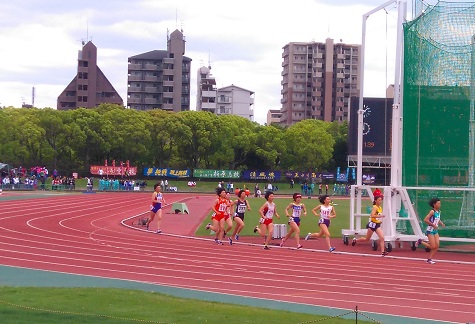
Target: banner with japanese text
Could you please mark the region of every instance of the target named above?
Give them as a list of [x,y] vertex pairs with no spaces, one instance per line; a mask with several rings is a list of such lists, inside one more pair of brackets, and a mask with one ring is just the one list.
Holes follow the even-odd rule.
[[332,173],[312,172],[292,171],[291,172],[290,170],[285,172],[285,177],[287,178],[300,179],[312,179],[317,180],[330,179],[334,179],[335,175]]
[[137,167],[110,166],[98,165],[91,165],[90,168],[90,173],[94,175],[105,176],[133,176],[137,175]]
[[200,178],[231,178],[236,179],[240,178],[241,171],[231,170],[226,170],[204,169],[194,169],[193,172],[193,177]]
[[247,170],[243,171],[243,179],[248,180],[280,180],[282,175],[281,171],[256,171]]
[[181,178],[186,178],[190,177],[190,170],[188,169],[182,170],[166,168],[156,168],[150,167],[152,168],[144,168],[144,172],[143,175],[146,176],[154,177],[155,176],[160,177]]

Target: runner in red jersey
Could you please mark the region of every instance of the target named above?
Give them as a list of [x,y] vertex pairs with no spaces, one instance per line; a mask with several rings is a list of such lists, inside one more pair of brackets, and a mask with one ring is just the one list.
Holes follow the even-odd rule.
[[224,219],[227,208],[229,206],[229,202],[226,198],[226,191],[222,188],[218,188],[217,191],[218,198],[215,201],[212,206],[212,209],[214,212],[211,218],[213,223],[208,223],[206,226],[206,230],[210,229],[217,233],[218,237],[215,239],[216,243],[222,245],[222,241],[224,233],[224,226],[225,222]]

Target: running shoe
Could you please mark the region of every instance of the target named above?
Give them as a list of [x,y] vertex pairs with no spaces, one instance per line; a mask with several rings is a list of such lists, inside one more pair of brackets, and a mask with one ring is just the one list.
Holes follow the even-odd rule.
[[301,244],[298,244],[297,247],[297,249],[299,249],[303,247]]
[[422,243],[422,239],[417,239],[419,240],[415,243],[415,247],[417,247]]
[[382,257],[386,256],[387,254],[388,256],[388,252],[387,251],[383,251],[381,254]]
[[431,260],[433,259],[428,259],[426,262],[426,263],[431,264],[435,264],[435,261]]
[[206,226],[206,230],[210,229],[211,225],[211,223],[208,223]]
[[230,246],[231,245],[233,244],[232,238],[228,238]]
[[223,245],[223,242],[219,240],[217,240],[217,244],[219,245]]
[[159,229],[154,233],[159,234],[162,232],[160,229]]
[[356,238],[353,238],[351,245],[354,246],[356,245],[356,240],[357,242]]
[[270,248],[266,245],[264,245],[264,250],[270,250]]
[[308,233],[305,238],[305,240],[309,240],[309,239],[311,235],[311,233]]
[[329,251],[330,253],[334,251],[335,251],[335,247],[330,247]]
[[255,233],[257,233],[258,229],[258,226],[256,226],[253,231]]
[[282,239],[279,245],[281,247],[283,247],[284,243],[284,239]]
[[236,241],[239,240],[239,234],[238,236],[236,233],[235,238]]
[[219,242],[218,238],[214,238],[216,239],[214,240],[217,245]]

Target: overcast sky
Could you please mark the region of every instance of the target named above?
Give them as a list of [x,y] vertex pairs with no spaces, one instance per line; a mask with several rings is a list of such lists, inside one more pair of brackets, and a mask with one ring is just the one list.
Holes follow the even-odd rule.
[[[2,2],[0,13],[0,106],[20,107],[23,101],[30,105],[32,101],[32,86],[36,89],[35,106],[40,108],[49,107],[56,108],[57,97],[75,76],[77,67],[77,54],[83,40],[92,40],[98,49],[98,65],[123,99],[127,101],[127,57],[154,50],[165,50],[167,32],[171,33],[176,29],[183,29],[186,40],[186,56],[192,58],[191,75],[191,109],[196,110],[196,75],[199,68],[210,63],[219,88],[233,84],[255,92],[255,120],[263,125],[268,109],[281,109],[282,47],[291,42],[324,42],[327,37],[350,44],[361,44],[362,34],[362,15],[387,2],[382,0],[259,0],[226,1],[222,0],[113,0],[105,1],[17,0]],[[387,85],[394,83],[394,58],[397,10],[394,4],[368,18],[365,75],[365,96],[384,97]],[[411,14],[411,0],[408,4],[409,18]]]

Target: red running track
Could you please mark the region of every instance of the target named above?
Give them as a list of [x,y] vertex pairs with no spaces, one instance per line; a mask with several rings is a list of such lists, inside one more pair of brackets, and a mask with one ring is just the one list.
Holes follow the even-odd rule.
[[[151,193],[99,193],[95,194],[55,194],[48,198],[26,197],[20,200],[1,201],[0,232],[0,265],[11,266],[109,278],[131,280],[174,287],[312,305],[334,307],[352,310],[357,304],[359,311],[461,323],[475,321],[475,262],[473,255],[439,254],[444,260],[431,266],[422,261],[426,256],[423,251],[409,252],[395,251],[388,257],[382,258],[367,246],[337,246],[338,253],[323,252],[323,241],[305,242],[305,248],[300,250],[276,247],[267,252],[257,245],[261,240],[243,237],[239,244],[218,246],[207,238],[189,239],[208,212],[214,196],[197,196],[187,197],[182,194],[166,193],[167,202],[185,201],[190,211],[190,215],[170,214],[170,206],[164,209],[162,230],[165,234],[153,234],[131,224],[129,217],[147,212]],[[249,224],[253,217],[246,215]]]

